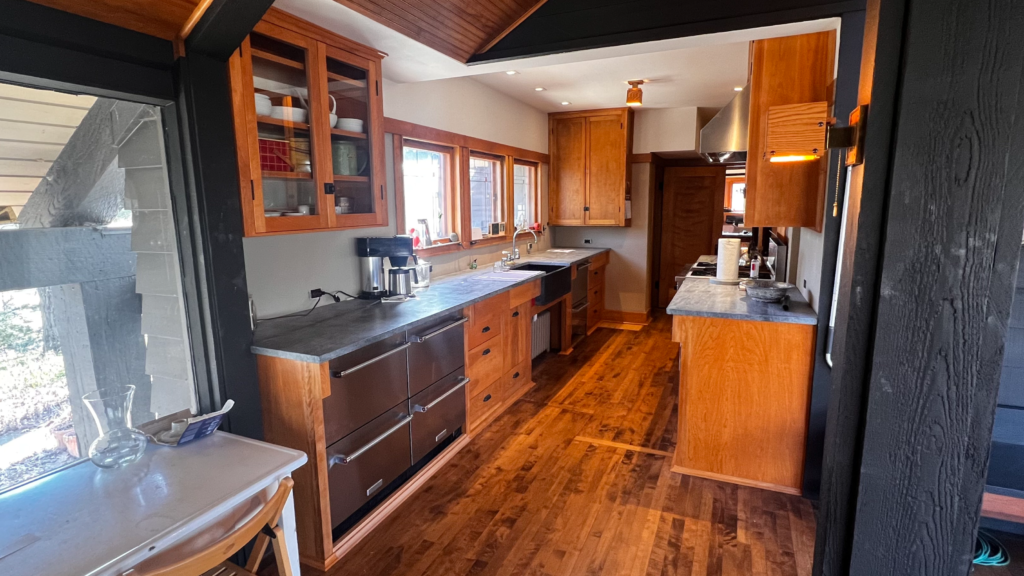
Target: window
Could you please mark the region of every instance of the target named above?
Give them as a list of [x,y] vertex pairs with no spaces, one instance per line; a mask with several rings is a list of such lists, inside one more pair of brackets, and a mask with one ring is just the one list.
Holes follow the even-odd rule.
[[195,410],[197,400],[174,215],[160,110],[154,106],[0,84],[0,108],[9,100],[17,100],[23,115],[0,126],[0,144],[7,158],[21,159],[0,164],[0,177],[17,191],[0,193],[0,492],[88,456],[89,445],[108,424],[102,413],[97,424],[81,397],[90,392],[130,385],[135,387],[130,415],[134,427],[183,409]]
[[538,169],[536,164],[517,160],[514,162],[513,179],[513,223],[516,230],[527,228],[537,222],[538,190]]
[[470,155],[469,172],[470,194],[470,214],[473,240],[490,236],[503,236],[505,232],[505,191],[503,179],[504,159],[496,156],[475,154]]
[[402,232],[414,236],[414,245],[418,248],[424,248],[445,240],[456,230],[453,214],[456,214],[451,173],[453,151],[446,147],[406,140],[403,145],[402,174],[404,193],[404,227]]

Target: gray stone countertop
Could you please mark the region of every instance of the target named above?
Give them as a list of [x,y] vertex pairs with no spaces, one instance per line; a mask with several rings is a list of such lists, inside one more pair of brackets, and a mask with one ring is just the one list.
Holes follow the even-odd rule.
[[689,279],[682,281],[679,289],[667,308],[668,315],[689,316],[817,325],[817,314],[809,305],[796,288],[791,289],[789,293],[791,300],[788,312],[779,304],[759,302],[751,298],[738,286],[719,285],[713,284],[707,279]]
[[[496,280],[478,279],[473,277],[493,274],[491,265],[479,269],[432,278],[430,287],[417,293],[417,299],[399,303],[374,300],[349,300],[318,307],[306,316],[296,316],[260,321],[255,331],[251,351],[255,354],[315,363],[328,361],[393,335],[416,323],[460,309],[533,280],[543,274],[538,272],[528,274],[520,272],[517,280]],[[610,250],[606,248],[555,248],[535,255],[524,255],[516,264],[534,261],[573,264]]]

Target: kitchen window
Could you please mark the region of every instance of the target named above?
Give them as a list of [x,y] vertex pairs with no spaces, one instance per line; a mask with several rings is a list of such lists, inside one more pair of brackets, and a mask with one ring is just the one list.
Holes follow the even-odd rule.
[[413,235],[416,248],[425,248],[441,243],[447,243],[451,233],[458,232],[456,224],[457,200],[454,190],[452,174],[454,150],[448,147],[404,139],[402,151],[403,213],[399,220],[402,225],[401,233]]
[[504,157],[475,153],[471,153],[469,161],[470,214],[472,240],[478,240],[483,238],[504,236],[506,223],[505,213],[506,193],[503,176],[505,163]]
[[513,189],[512,220],[516,230],[528,228],[537,222],[537,215],[539,211],[538,171],[538,164],[516,159],[514,163],[513,172]]

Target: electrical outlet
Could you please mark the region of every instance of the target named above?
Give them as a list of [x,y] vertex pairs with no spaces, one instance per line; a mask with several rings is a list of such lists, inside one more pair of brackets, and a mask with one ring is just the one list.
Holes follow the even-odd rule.
[[326,295],[326,294],[321,288],[318,288],[310,290],[309,295],[310,299],[317,299],[322,297]]
[[586,238],[583,241],[584,244],[592,244],[592,239]]

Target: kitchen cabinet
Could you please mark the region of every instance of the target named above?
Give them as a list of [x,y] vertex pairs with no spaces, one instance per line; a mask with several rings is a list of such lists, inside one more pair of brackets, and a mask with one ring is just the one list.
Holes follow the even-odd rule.
[[549,194],[549,224],[561,226],[629,226],[630,180],[628,170],[628,156],[632,148],[633,110],[627,108],[549,114],[550,163]]
[[382,226],[387,224],[387,204],[384,166],[383,115],[380,76],[381,53],[273,9],[255,28],[230,61],[234,123],[238,157],[245,236],[256,236]]
[[827,101],[831,110],[834,88],[835,30],[817,33],[753,41],[751,51],[750,88],[751,92],[746,173],[746,203],[744,219],[746,227],[808,227],[820,232],[823,224],[827,167],[827,153],[816,161],[769,163],[766,145],[766,131],[769,107]]
[[466,345],[466,371],[470,381],[466,388],[467,424],[469,433],[474,434],[484,427],[526,392],[532,380],[531,363],[532,339],[532,299],[540,295],[540,280],[536,280],[467,307],[464,314],[468,317]]
[[588,274],[588,301],[587,334],[591,334],[603,320],[605,296],[605,276],[606,266],[610,259],[609,252],[602,252],[591,259]]

